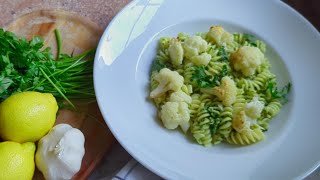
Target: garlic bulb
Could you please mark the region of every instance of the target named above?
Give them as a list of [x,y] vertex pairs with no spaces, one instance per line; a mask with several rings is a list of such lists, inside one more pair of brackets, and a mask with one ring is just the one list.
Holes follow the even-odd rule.
[[80,170],[82,159],[85,153],[84,144],[85,141],[84,136],[80,130],[73,128],[67,124],[59,124],[52,128],[49,133],[40,140],[38,144],[38,148],[36,154],[36,163],[37,167],[44,175],[45,179],[50,180],[63,180],[70,179]]

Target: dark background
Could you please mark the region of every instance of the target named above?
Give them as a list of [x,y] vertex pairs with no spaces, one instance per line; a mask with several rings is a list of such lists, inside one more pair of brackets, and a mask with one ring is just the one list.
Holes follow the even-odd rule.
[[285,2],[302,14],[305,17],[320,31],[320,0],[284,0],[284,2]]

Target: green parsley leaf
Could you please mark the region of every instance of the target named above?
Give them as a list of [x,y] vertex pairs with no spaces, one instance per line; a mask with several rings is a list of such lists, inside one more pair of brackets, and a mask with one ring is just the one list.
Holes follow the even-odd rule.
[[205,88],[214,87],[220,84],[221,79],[225,76],[229,74],[228,69],[226,65],[225,64],[222,68],[221,72],[217,75],[214,76],[206,74],[204,66],[201,66],[195,67],[194,73],[192,75],[192,80],[201,88]]
[[229,61],[227,54],[224,47],[222,45],[219,49],[218,54],[218,56],[221,56],[221,60],[227,62]]
[[206,107],[208,108],[206,109],[210,116],[209,117],[210,123],[209,127],[211,132],[211,134],[215,134],[217,131],[222,119],[220,117],[220,113],[215,110],[216,109],[212,106],[208,106],[210,107]]
[[156,71],[158,72],[159,71],[162,69],[167,67],[165,63],[159,60],[155,60],[152,65],[151,72]]
[[[44,49],[43,46],[43,38],[39,37],[34,37],[31,41],[18,37],[14,33],[0,29],[0,103],[2,101],[14,93],[26,91],[35,91],[51,93],[59,100],[66,100],[73,108],[74,106],[68,98],[93,100],[95,97],[94,93],[92,76],[93,72],[93,61],[92,61],[95,49],[87,51],[74,57],[66,55],[59,56],[57,60],[54,59],[49,47]],[[62,50],[61,43],[57,47]]]
[[277,84],[270,82],[268,82],[267,87],[267,91],[269,91],[272,97],[272,98],[276,99],[280,99],[280,100],[283,104],[287,102],[288,102],[288,96],[291,90],[291,84],[290,82],[286,85],[280,90],[275,86]]
[[254,36],[250,34],[245,34],[247,33],[243,34],[243,36],[244,40],[248,42],[250,44],[255,47],[257,47],[257,38]]

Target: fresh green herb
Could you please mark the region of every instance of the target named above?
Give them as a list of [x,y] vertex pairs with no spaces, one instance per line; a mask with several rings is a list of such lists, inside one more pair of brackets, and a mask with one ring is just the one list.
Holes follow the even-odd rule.
[[57,42],[57,48],[58,46],[57,55],[57,59],[61,58],[62,47],[62,43],[60,34],[58,30],[56,29],[54,30]]
[[159,71],[162,69],[167,67],[165,63],[159,60],[155,60],[152,65],[151,72],[156,71],[158,72]]
[[248,42],[250,44],[255,47],[257,47],[257,38],[254,36],[250,34],[245,34],[247,33],[243,34],[243,36],[244,40]]
[[286,103],[288,100],[288,96],[290,92],[291,88],[291,84],[290,82],[280,90],[278,90],[278,89],[275,85],[275,83],[269,82],[268,81],[267,87],[267,91],[269,91],[272,97],[272,98],[277,99],[281,99],[279,100],[283,103]]
[[215,134],[216,133],[221,122],[221,119],[219,115],[219,112],[216,111],[214,107],[210,106],[211,107],[207,107],[207,111],[209,114],[210,124],[209,129],[210,127],[211,134]]
[[1,102],[12,94],[25,91],[36,91],[40,92],[51,93],[59,100],[65,100],[73,107],[75,107],[70,99],[86,99],[90,100],[95,98],[93,86],[93,62],[92,60],[95,50],[93,49],[73,57],[62,53],[61,38],[58,30],[54,30],[57,38],[58,50],[57,60],[55,60],[49,48],[43,49],[43,39],[40,37],[35,37],[30,41],[28,41],[24,38],[19,38],[13,33],[0,29],[0,102]]
[[222,45],[219,49],[218,53],[219,54],[217,55],[222,57],[220,59],[225,62],[228,62],[229,60],[226,52],[224,47]]
[[206,74],[204,66],[200,66],[196,67],[193,74],[192,75],[192,80],[197,83],[197,84],[200,88],[204,88],[213,87],[219,85],[220,82],[222,78],[228,74],[228,70],[226,65],[224,65],[221,70],[220,74],[214,76]]
[[229,72],[227,66],[228,65],[223,65],[220,75],[220,79],[224,77],[225,76],[227,76]]
[[211,76],[206,74],[204,66],[198,66],[200,67],[196,67],[193,74],[192,75],[192,81],[196,82],[198,86],[202,88],[205,87],[209,87],[211,85],[211,81],[212,77]]

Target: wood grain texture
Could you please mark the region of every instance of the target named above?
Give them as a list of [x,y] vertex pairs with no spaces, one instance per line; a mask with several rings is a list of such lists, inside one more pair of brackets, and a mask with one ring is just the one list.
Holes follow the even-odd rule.
[[20,17],[21,15],[40,10],[64,10],[70,12],[75,12],[83,17],[87,17],[104,29],[110,21],[130,0],[0,0],[1,5],[0,6],[1,17],[0,18],[0,27],[7,25],[11,20]]
[[[5,27],[6,29],[26,38],[30,39],[34,36],[41,36],[44,38],[45,46],[49,46],[52,47],[52,53],[56,52],[57,47],[54,33],[54,29],[59,29],[63,43],[63,52],[67,54],[73,53],[75,55],[92,48],[96,47],[102,33],[102,29],[97,24],[86,18],[73,13],[60,10],[42,10],[40,11],[35,11],[22,16],[14,20]],[[85,154],[83,160],[81,169],[74,179],[86,179],[98,164],[101,160],[106,152],[112,145],[115,141],[111,133],[108,129],[98,108],[97,103],[93,102],[94,103],[76,103],[78,106],[78,112],[67,110],[59,110],[57,118],[56,124],[63,123],[67,123],[79,129],[84,133],[85,139]],[[44,178],[40,172],[36,171],[34,178],[36,180],[40,180]]]
[[98,42],[103,31],[98,25],[94,23],[89,19],[85,17],[80,16],[75,13],[68,12],[59,10],[41,10],[26,14],[14,20],[5,28],[9,31],[13,31],[18,35],[26,38],[30,40],[34,36],[39,36],[44,37],[44,41],[45,45],[51,47],[54,55],[57,50],[56,40],[55,38],[54,29],[59,29],[61,37],[63,41],[63,52],[67,54],[78,54],[83,51],[97,46]]

